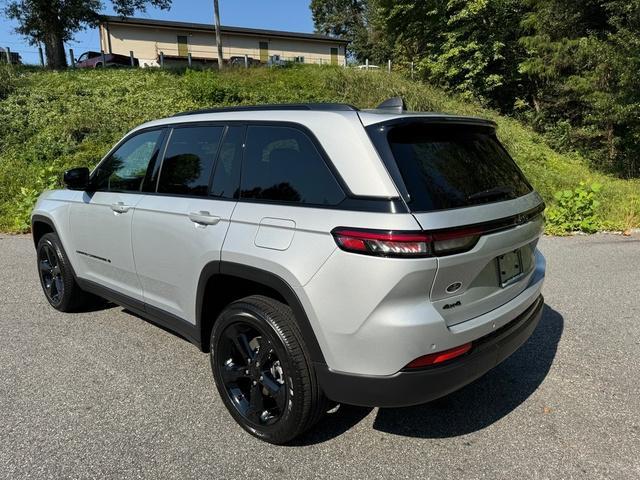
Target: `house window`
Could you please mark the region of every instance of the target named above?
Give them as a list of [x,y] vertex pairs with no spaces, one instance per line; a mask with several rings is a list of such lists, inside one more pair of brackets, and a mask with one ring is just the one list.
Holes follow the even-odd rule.
[[183,57],[187,57],[188,55],[188,37],[186,36],[177,36],[178,52],[178,56]]

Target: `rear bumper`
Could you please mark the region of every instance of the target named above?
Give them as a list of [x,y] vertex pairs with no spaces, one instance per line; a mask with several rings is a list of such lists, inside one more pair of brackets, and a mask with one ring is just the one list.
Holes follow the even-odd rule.
[[318,380],[328,398],[340,403],[371,407],[398,407],[422,404],[446,395],[466,385],[484,374],[515,352],[532,334],[541,318],[544,301],[541,294],[528,309],[513,320],[494,332],[474,341],[472,350],[466,355],[443,365],[412,371],[401,371],[393,375],[385,376],[373,376],[346,374],[332,371],[325,365],[317,365]]

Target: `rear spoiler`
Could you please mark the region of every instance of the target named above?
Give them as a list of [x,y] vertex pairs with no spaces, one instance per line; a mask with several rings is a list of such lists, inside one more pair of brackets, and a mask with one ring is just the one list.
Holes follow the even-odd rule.
[[[375,110],[364,110],[358,112],[362,123],[365,127],[369,127],[373,125],[380,125],[391,126],[400,124],[415,123],[429,123],[445,125],[467,125],[487,128],[494,132],[497,130],[497,123],[491,120],[478,117],[449,115],[444,114],[413,112],[397,113],[390,109],[377,109]],[[388,112],[388,116],[383,114]]]

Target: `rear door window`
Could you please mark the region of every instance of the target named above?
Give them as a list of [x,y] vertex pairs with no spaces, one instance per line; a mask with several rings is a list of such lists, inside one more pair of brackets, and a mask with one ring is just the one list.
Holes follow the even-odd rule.
[[307,135],[297,128],[278,126],[248,126],[241,184],[241,198],[283,202],[298,204],[327,205],[336,205],[344,199],[345,195],[323,158]]
[[208,196],[209,181],[223,130],[223,126],[188,126],[173,129],[169,141],[161,168],[157,191],[160,193],[201,196]]
[[[462,125],[439,125],[422,121],[389,127],[386,140],[410,196],[409,207],[414,211],[430,211],[463,207],[512,199],[525,195],[533,190],[521,171],[498,141],[491,128]],[[375,130],[370,129],[370,135],[376,135]]]

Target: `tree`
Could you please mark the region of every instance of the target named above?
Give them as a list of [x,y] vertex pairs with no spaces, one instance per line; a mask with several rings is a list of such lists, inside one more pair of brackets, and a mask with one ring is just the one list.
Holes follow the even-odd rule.
[[468,97],[478,97],[504,110],[510,110],[513,105],[513,97],[518,88],[520,80],[517,67],[523,49],[518,43],[519,24],[523,9],[521,0],[424,0],[419,2],[414,0],[376,0],[379,6],[378,18],[384,19],[384,33],[394,43],[393,56],[397,62],[415,62],[422,78]]
[[531,101],[534,107],[534,123],[554,141],[556,147],[580,150],[601,168],[627,176],[640,177],[640,166],[637,160],[640,135],[640,80],[637,74],[640,64],[640,0],[532,0],[532,12],[524,18],[523,24],[528,34],[521,39],[527,55],[520,65],[521,71],[531,78],[535,87],[531,92]]
[[485,103],[530,123],[545,136],[555,148],[580,152],[596,166],[610,172],[629,177],[640,177],[640,15],[640,0],[312,0],[311,7],[318,32],[344,36],[352,41],[352,49],[359,60],[372,59],[377,62],[392,58],[396,65],[414,63],[421,78],[468,98],[479,98]]
[[[102,0],[10,0],[5,9],[5,16],[18,22],[17,33],[26,36],[31,44],[44,43],[48,67],[56,69],[67,67],[64,43],[72,39],[74,34],[90,26],[98,25],[103,4]],[[118,15],[125,16],[130,16],[139,10],[144,11],[147,4],[164,9],[169,9],[172,0],[112,0],[113,8]]]
[[372,43],[369,39],[372,35],[372,27],[370,20],[371,9],[368,0],[312,0],[310,6],[315,27],[317,33],[345,38],[350,41],[349,47],[352,54],[358,61],[363,61],[367,58],[372,59]]

